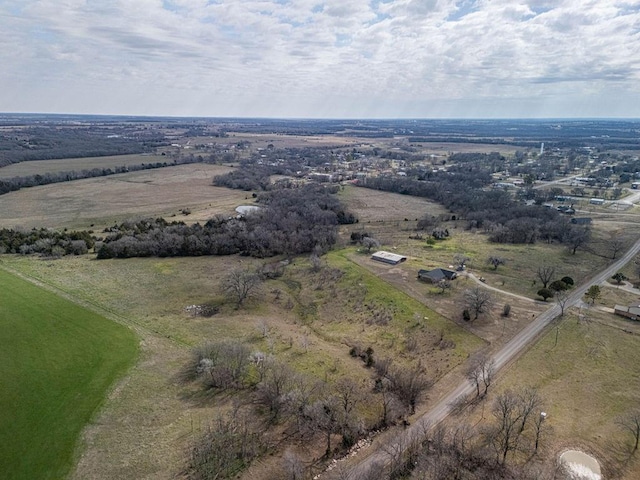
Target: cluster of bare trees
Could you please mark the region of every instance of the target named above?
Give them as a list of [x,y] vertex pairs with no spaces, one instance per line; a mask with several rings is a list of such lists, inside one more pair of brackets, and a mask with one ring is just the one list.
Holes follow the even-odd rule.
[[[213,426],[194,440],[187,469],[191,478],[207,478],[208,472],[215,468],[222,472],[218,478],[227,478],[246,466],[256,456],[273,447],[270,436],[273,431],[285,432],[290,440],[324,442],[326,457],[332,455],[336,449],[347,449],[372,430],[403,422],[407,415],[413,414],[432,384],[420,364],[403,367],[386,358],[373,363],[373,378],[364,382],[357,382],[348,377],[340,378],[330,384],[304,376],[271,355],[253,351],[246,344],[239,342],[219,342],[205,345],[194,350],[192,357],[183,372],[183,379],[188,382],[198,382],[208,391],[214,394],[233,391],[238,393],[236,407],[228,416],[216,419]],[[375,408],[379,414],[365,422],[361,408],[370,412]],[[300,461],[287,463],[290,472],[299,472]],[[253,442],[257,435],[261,439],[259,447]]]
[[202,480],[232,478],[245,468],[253,460],[266,451],[259,423],[248,413],[235,408],[230,414],[218,416],[192,444],[187,460],[184,475],[191,480]]
[[475,357],[470,360],[466,375],[467,378],[475,388],[477,397],[486,396],[489,388],[492,384],[495,372],[495,365],[494,360],[483,354]]
[[535,388],[526,387],[515,390],[507,390],[496,397],[490,404],[491,415],[486,424],[472,426],[466,422],[441,423],[431,430],[428,426],[410,431],[381,446],[381,450],[387,454],[384,462],[374,464],[356,475],[344,474],[333,478],[354,480],[385,479],[442,480],[458,479],[473,480],[527,480],[555,478],[562,466],[558,465],[554,468],[541,468],[540,463],[530,461],[540,449],[551,430],[544,409],[543,400]]
[[535,388],[524,388],[517,391],[508,390],[497,396],[492,407],[492,414],[495,420],[493,424],[486,428],[483,435],[495,453],[496,462],[500,465],[505,465],[509,456],[518,452],[533,454],[537,453],[542,437],[546,432],[546,414],[542,411],[543,401]]
[[[333,441],[337,438],[343,448],[350,448],[367,430],[356,406],[365,398],[364,386],[348,378],[341,378],[332,385],[307,378],[272,356],[261,352],[252,352],[247,345],[240,342],[222,342],[209,344],[195,350],[183,373],[183,380],[200,382],[207,389],[215,393],[232,390],[244,392],[238,405],[228,416],[218,418],[208,430],[194,440],[187,468],[190,478],[228,478],[246,466],[255,456],[275,446],[270,441],[271,427],[277,425],[292,439],[309,440],[324,438],[327,456],[333,452]],[[208,476],[217,470],[217,477]]]

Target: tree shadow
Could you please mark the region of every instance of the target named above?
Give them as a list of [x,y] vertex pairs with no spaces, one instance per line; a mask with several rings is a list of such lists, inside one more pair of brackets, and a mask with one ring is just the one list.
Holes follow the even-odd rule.
[[636,455],[630,442],[622,439],[613,438],[609,438],[602,447],[604,455],[604,460],[602,465],[603,475],[604,478],[621,478],[626,470],[632,465],[636,458]]

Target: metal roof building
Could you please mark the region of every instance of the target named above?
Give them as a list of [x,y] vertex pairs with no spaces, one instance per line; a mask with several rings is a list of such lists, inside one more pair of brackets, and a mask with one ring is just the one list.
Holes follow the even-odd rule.
[[406,261],[407,257],[400,255],[384,251],[378,251],[373,254],[371,258],[374,260],[394,265]]

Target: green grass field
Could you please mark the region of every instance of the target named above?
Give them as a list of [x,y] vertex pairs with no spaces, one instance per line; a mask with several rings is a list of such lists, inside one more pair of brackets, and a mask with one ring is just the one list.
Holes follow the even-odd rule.
[[130,330],[10,274],[0,269],[0,382],[0,467],[3,479],[62,479],[72,467],[80,433],[102,403],[106,393],[113,383],[134,362],[138,350],[136,337]]

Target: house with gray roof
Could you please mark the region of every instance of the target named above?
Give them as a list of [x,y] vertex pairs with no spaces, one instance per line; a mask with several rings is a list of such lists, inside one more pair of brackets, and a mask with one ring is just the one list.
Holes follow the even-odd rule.
[[426,270],[422,269],[418,271],[418,279],[430,283],[437,283],[442,280],[454,280],[457,276],[457,272],[441,268],[437,268],[432,270]]

